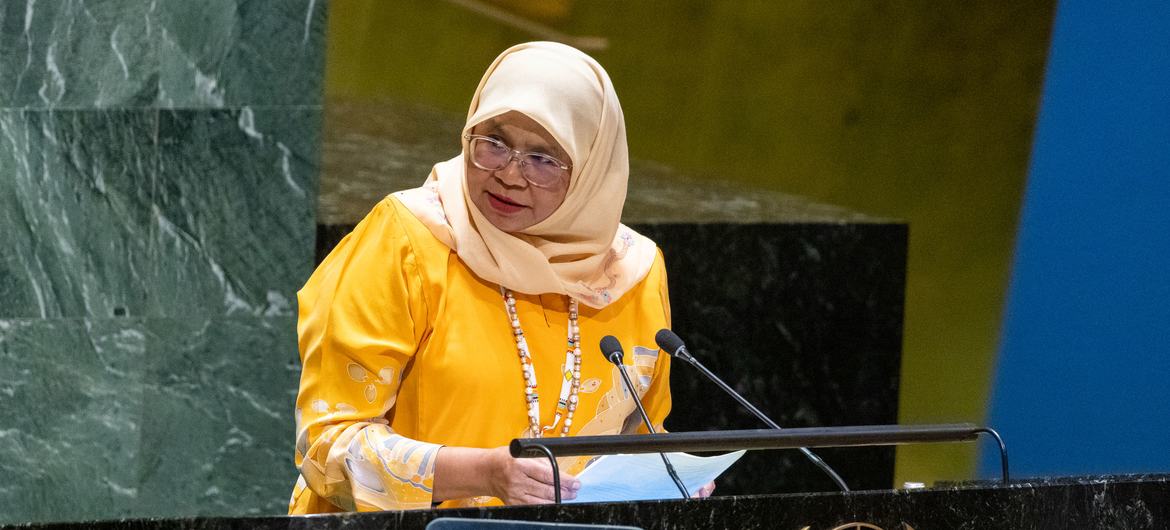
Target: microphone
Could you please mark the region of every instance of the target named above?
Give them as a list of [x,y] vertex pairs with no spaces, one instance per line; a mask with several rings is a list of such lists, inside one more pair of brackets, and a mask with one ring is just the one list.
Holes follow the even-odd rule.
[[[713,373],[690,354],[681,338],[669,329],[661,329],[656,333],[655,340],[660,348],[674,357],[685,361],[693,366],[709,379],[735,399],[758,418],[773,429],[778,430],[783,429]],[[825,472],[843,492],[851,491],[843,479],[824,461],[804,446],[798,449],[814,464]]]
[[[618,339],[611,335],[605,335],[600,342],[600,349],[608,361],[616,365],[624,384],[633,397],[635,404],[650,434],[656,434],[655,430],[623,365],[623,352],[622,347]],[[677,474],[665,453],[659,453],[664,463],[667,472],[682,495],[684,499],[691,499],[686,487]]]

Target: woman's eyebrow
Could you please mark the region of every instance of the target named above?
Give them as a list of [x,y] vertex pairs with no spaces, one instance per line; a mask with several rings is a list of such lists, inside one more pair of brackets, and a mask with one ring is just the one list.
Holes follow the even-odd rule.
[[492,134],[501,135],[502,133],[500,126],[496,123],[492,121],[489,121],[484,124],[487,126],[485,133]]
[[[541,145],[534,149],[520,149],[522,151],[531,152],[548,155],[558,159],[565,163],[570,163],[566,160],[569,158],[567,151],[557,145],[549,144],[543,138],[540,139]],[[488,120],[482,123],[486,128],[482,134],[486,136],[495,136],[500,137],[503,141],[514,149],[519,149],[515,144],[515,138],[505,132],[500,124],[492,120]]]
[[517,145],[517,140],[497,125],[492,125],[489,129],[490,134],[499,136],[509,145],[518,150],[535,152],[543,154],[549,154],[559,151],[555,147],[546,142],[542,137],[535,140],[540,143],[534,148],[520,149]]

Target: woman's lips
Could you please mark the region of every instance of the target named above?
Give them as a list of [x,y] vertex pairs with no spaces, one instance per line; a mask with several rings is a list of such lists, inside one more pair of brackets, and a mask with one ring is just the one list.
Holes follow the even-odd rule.
[[489,203],[494,210],[504,214],[512,214],[522,210],[527,207],[502,196],[499,196],[489,192],[484,192],[488,195]]

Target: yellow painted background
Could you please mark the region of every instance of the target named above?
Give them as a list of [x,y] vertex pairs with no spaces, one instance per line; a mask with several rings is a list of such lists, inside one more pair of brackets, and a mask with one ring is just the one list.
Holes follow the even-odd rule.
[[[899,420],[903,423],[983,421],[1034,121],[1037,111],[1053,11],[1052,1],[1033,2],[593,1],[517,1],[513,2],[337,0],[330,3],[325,102],[391,99],[428,106],[461,120],[482,71],[500,51],[515,43],[541,39],[543,30],[517,27],[533,23],[565,35],[605,38],[609,46],[592,53],[610,72],[625,109],[632,157],[664,163],[688,174],[801,195],[866,213],[907,220],[911,230]],[[964,479],[974,475],[974,445],[926,445],[899,448],[895,482]],[[506,23],[476,12],[485,5],[518,18]],[[327,129],[346,125],[326,120]]]

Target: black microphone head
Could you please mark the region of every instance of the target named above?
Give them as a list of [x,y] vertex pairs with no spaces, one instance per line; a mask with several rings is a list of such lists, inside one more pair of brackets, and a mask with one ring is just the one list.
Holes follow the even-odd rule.
[[678,356],[679,352],[685,350],[685,346],[683,341],[679,336],[669,329],[661,329],[656,334],[655,341],[662,350],[673,356]]
[[621,345],[617,338],[611,335],[605,335],[600,342],[600,348],[605,357],[612,363],[621,365],[624,354]]

